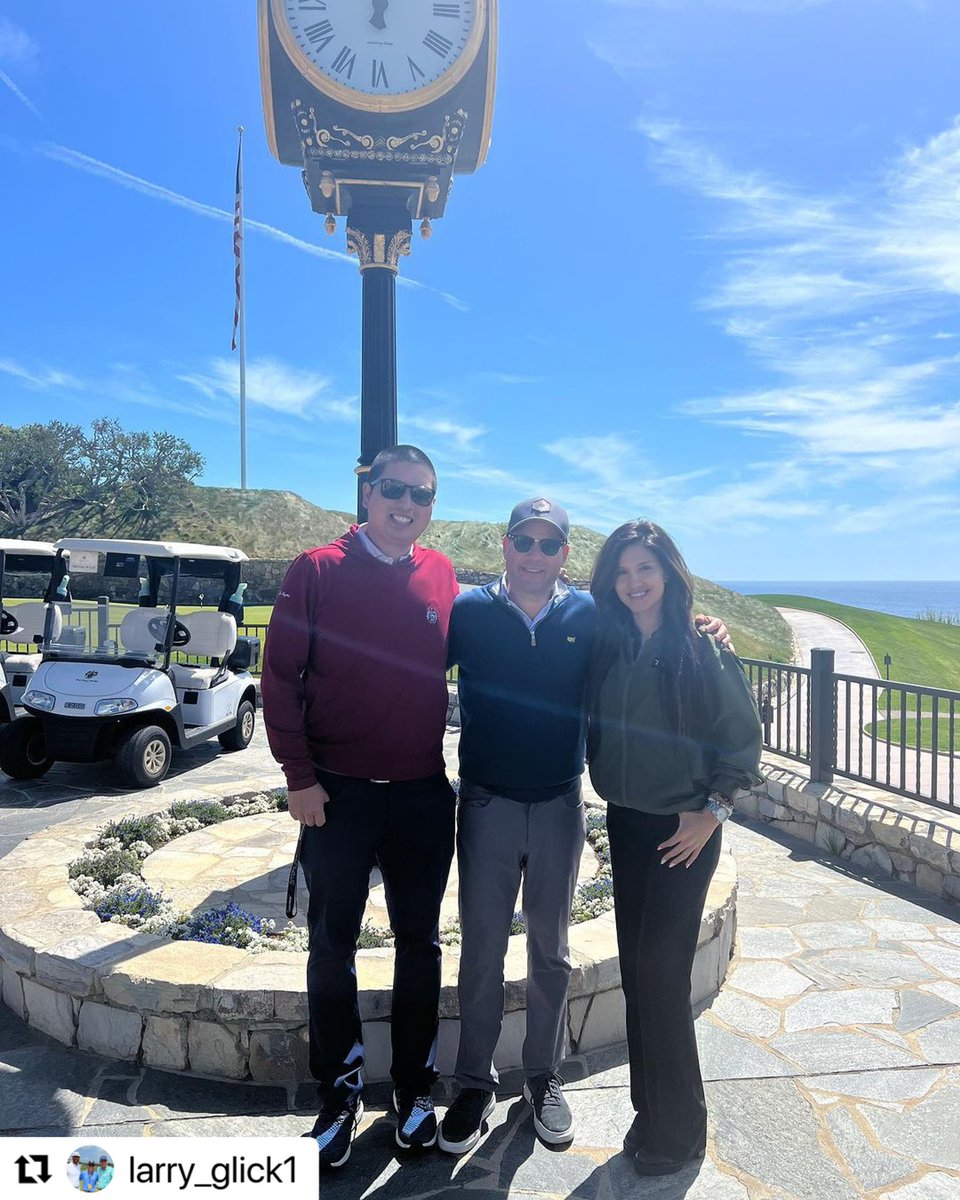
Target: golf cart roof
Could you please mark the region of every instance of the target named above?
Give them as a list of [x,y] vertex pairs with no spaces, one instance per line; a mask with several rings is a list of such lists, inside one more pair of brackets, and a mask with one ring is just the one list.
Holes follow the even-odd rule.
[[7,554],[40,555],[46,555],[52,558],[56,556],[56,548],[52,543],[14,539],[0,539],[0,550]]
[[248,560],[248,556],[241,550],[228,547],[186,543],[114,539],[63,538],[57,541],[56,548],[68,551],[94,551],[100,553],[138,554],[150,558],[166,559],[187,558],[236,563]]

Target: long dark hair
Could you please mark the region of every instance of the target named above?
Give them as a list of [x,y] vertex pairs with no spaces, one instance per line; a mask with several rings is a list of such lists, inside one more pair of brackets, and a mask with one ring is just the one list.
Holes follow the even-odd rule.
[[623,551],[636,543],[646,547],[654,554],[664,573],[665,582],[660,633],[662,645],[659,679],[666,712],[674,731],[681,736],[685,734],[702,701],[702,679],[697,651],[697,635],[693,621],[693,591],[692,578],[680,551],[668,534],[657,524],[644,518],[626,522],[611,533],[601,548],[593,569],[591,587],[598,614],[597,639],[588,689],[588,704],[592,717],[595,713],[597,698],[602,681],[618,656],[631,644],[635,635],[633,616],[616,594],[615,587]]

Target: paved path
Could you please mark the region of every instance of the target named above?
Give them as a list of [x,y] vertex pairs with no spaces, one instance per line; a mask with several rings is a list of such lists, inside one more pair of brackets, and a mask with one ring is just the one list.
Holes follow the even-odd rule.
[[[738,822],[726,835],[741,868],[738,946],[726,987],[697,1021],[711,1116],[709,1155],[704,1165],[667,1180],[641,1184],[618,1148],[630,1115],[623,1046],[580,1056],[568,1063],[569,1092],[578,1123],[577,1141],[566,1152],[547,1149],[536,1140],[516,1075],[504,1079],[490,1132],[473,1154],[459,1160],[437,1153],[405,1162],[395,1156],[385,1088],[370,1088],[365,1122],[347,1170],[322,1179],[322,1200],[409,1200],[465,1194],[468,1200],[649,1197],[695,1200],[956,1200],[960,1195],[960,931],[956,909],[942,908],[900,885],[869,881],[804,844],[771,836],[769,828]],[[73,1134],[92,1141],[124,1136],[299,1135],[312,1121],[313,1089],[219,1083],[111,1062],[60,1045],[24,1025],[0,1006],[0,1133]],[[0,783],[0,844],[105,802],[90,787],[111,782],[103,773],[57,767],[43,782],[15,787]],[[237,779],[239,791],[257,786],[269,763],[260,734],[245,756],[200,755],[191,772],[169,781],[164,798],[222,784],[225,772]]]
[[779,611],[791,626],[797,645],[799,663],[805,666],[810,665],[810,653],[813,648],[832,648],[835,652],[835,668],[838,673],[856,675],[871,678],[880,678],[880,674],[866,645],[853,630],[838,620],[815,612],[785,607],[777,607]]
[[[838,686],[836,721],[838,767],[856,774],[872,774],[878,783],[915,791],[926,797],[949,803],[953,790],[953,803],[960,803],[960,761],[944,753],[936,755],[936,788],[934,792],[934,757],[930,752],[907,749],[902,755],[899,748],[873,738],[862,730],[873,721],[874,689],[841,682]],[[837,674],[878,680],[882,677],[866,645],[849,627],[831,617],[803,610],[782,607],[778,609],[791,626],[797,646],[799,665],[810,666],[810,651],[818,646],[835,650],[835,670]],[[806,730],[801,729],[795,732],[795,744],[784,749],[806,751]],[[806,702],[806,681],[800,683],[800,710]],[[940,714],[946,717],[947,710],[944,704]],[[912,697],[908,704],[908,711],[913,711]]]

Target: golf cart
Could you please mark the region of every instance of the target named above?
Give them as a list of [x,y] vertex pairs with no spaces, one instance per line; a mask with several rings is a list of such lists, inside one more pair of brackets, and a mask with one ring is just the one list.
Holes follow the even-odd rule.
[[[42,637],[42,656],[21,699],[26,713],[0,729],[0,770],[17,779],[38,778],[56,761],[79,763],[113,759],[123,780],[136,788],[157,785],[169,771],[172,746],[192,747],[216,735],[225,750],[241,750],[249,744],[255,728],[256,690],[250,670],[259,657],[259,638],[237,637],[237,625],[243,620],[241,565],[248,557],[238,549],[181,543],[111,539],[64,538],[57,542],[48,593],[55,593],[66,576],[68,563],[75,580],[85,573],[99,573],[112,593],[131,592],[128,603],[102,596],[84,609],[78,602],[62,614],[50,604]],[[189,580],[209,593],[211,579],[220,585],[219,607],[177,615],[178,598]]]
[[[52,544],[14,539],[0,539],[0,726],[12,721],[42,656],[40,652],[48,608],[54,608],[55,629],[59,611],[53,601],[69,601],[68,585],[70,576],[64,574],[59,585],[59,594],[51,595],[50,584],[52,568],[58,552]],[[42,576],[42,586],[29,588],[31,593],[41,592],[42,600],[27,600],[7,607],[4,599],[12,582],[10,576]]]

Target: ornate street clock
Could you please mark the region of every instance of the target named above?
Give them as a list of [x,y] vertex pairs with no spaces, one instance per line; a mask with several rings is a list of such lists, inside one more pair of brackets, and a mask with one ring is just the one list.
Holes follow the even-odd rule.
[[[370,187],[399,189],[411,218],[421,219],[442,216],[453,173],[470,173],[483,163],[490,142],[496,57],[496,0],[260,0],[261,69],[267,135],[271,150],[281,162],[302,167],[312,203],[319,213],[348,216],[354,205],[374,202]],[[392,206],[397,196],[379,197]]]
[[270,149],[281,163],[300,167],[312,207],[326,218],[326,231],[334,233],[338,216],[347,217],[347,247],[358,256],[363,279],[363,373],[361,393],[361,472],[383,446],[396,442],[395,277],[400,257],[409,253],[413,219],[421,222],[421,234],[429,236],[433,219],[443,216],[454,174],[472,173],[484,162],[489,147],[495,84],[498,0],[259,0],[260,63],[266,132]]

